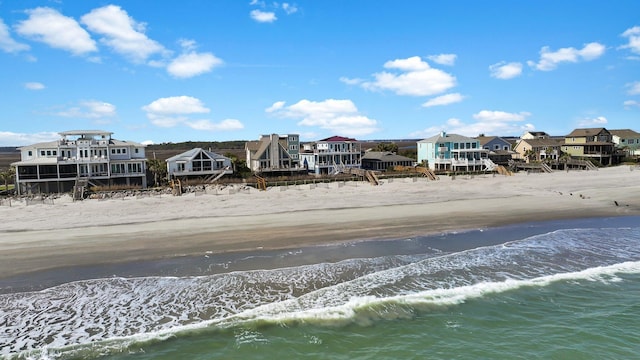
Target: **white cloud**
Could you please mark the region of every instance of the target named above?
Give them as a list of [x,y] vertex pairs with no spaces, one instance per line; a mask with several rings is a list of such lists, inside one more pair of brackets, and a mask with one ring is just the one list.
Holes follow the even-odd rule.
[[603,116],[598,116],[600,117],[583,119],[578,121],[578,127],[602,127],[608,123],[608,120]]
[[57,11],[53,9],[45,7],[39,7],[34,9],[25,11],[30,15],[28,19],[18,23],[16,30],[20,35],[42,42],[52,47],[68,51],[75,55],[81,55],[97,51],[97,47],[95,42],[85,30],[72,18],[64,16]]
[[285,107],[285,102],[277,102],[266,110],[278,117],[295,119],[299,120],[297,124],[301,126],[316,127],[338,134],[349,136],[358,136],[367,135],[379,131],[377,121],[360,114],[354,103],[350,100],[343,100],[329,99],[317,102],[304,99],[295,104]]
[[20,43],[14,40],[10,35],[9,30],[7,26],[1,18],[0,20],[0,49],[8,53],[17,53],[23,51],[29,50],[30,48],[28,45]]
[[441,70],[432,68],[418,56],[414,56],[406,59],[398,59],[386,62],[383,66],[388,69],[398,69],[401,73],[381,72],[373,74],[375,81],[369,82],[364,82],[361,84],[365,89],[374,90],[389,90],[394,92],[399,95],[420,96],[428,96],[442,93],[450,89],[456,85],[456,79],[451,75]]
[[596,59],[603,55],[606,49],[605,46],[596,42],[588,43],[581,49],[576,49],[572,47],[566,48],[562,48],[554,52],[552,52],[548,46],[543,47],[540,52],[540,59],[537,63],[532,61],[528,61],[528,65],[538,70],[545,71],[550,71],[555,69],[561,63],[566,62],[575,63],[579,61],[588,61]]
[[627,94],[632,95],[639,95],[640,93],[640,81],[635,81],[637,82],[630,83],[625,86],[628,88]]
[[80,101],[77,106],[73,106],[61,111],[56,112],[55,115],[63,117],[83,119],[91,119],[103,123],[107,120],[116,116],[117,115],[115,106],[109,103],[95,100]]
[[271,105],[269,108],[265,109],[265,112],[270,113],[277,111],[283,108],[285,104],[285,102],[283,101],[278,101]]
[[273,22],[277,20],[277,18],[274,12],[266,12],[259,10],[255,9],[250,12],[250,17],[254,20],[261,23],[269,23]]
[[200,53],[192,52],[190,53],[186,53],[179,56],[170,63],[167,67],[167,71],[173,76],[179,78],[187,78],[203,74],[204,73],[209,72],[216,66],[223,64],[223,61],[210,53]]
[[4,131],[0,131],[0,146],[25,146],[37,143],[43,142],[54,141],[60,139],[60,134],[53,132],[43,132],[30,134],[28,133],[17,133]]
[[634,26],[634,27],[627,29],[621,36],[629,39],[627,45],[620,46],[620,48],[626,49],[630,49],[633,53],[640,54],[640,26]]
[[503,61],[489,66],[489,69],[492,77],[499,79],[509,79],[520,76],[522,73],[522,64],[518,62],[507,63]]
[[296,13],[298,10],[297,6],[287,3],[282,3],[282,8],[285,12],[285,13],[289,15],[290,14]]
[[640,102],[633,100],[627,100],[626,102],[625,100],[623,104],[626,109],[629,109],[633,107],[640,107]]
[[473,118],[482,122],[495,122],[518,121],[523,121],[532,114],[528,112],[511,113],[500,111],[481,110],[479,113],[473,114]]
[[456,118],[450,118],[444,124],[432,126],[422,130],[411,133],[410,136],[415,137],[430,137],[442,131],[446,131],[447,133],[458,134],[471,137],[477,136],[480,134],[493,135],[491,134],[499,135],[520,134],[524,131],[530,131],[535,129],[534,125],[530,123],[522,123],[531,115],[529,112],[511,113],[500,111],[483,110],[471,116],[477,121],[468,123]]
[[89,13],[84,15],[81,19],[82,23],[86,25],[90,31],[102,35],[101,42],[112,48],[116,52],[137,63],[145,62],[151,56],[155,54],[166,54],[167,52],[163,46],[145,35],[145,24],[136,22],[133,18],[129,17],[128,13],[120,7],[115,5],[110,5],[94,9]]
[[427,57],[430,60],[438,64],[451,66],[455,64],[455,60],[457,59],[457,55],[455,54],[440,54],[438,55],[431,55]]
[[154,144],[154,141],[152,140],[144,140],[146,141],[142,141],[141,144],[146,145],[150,145]]
[[461,102],[465,97],[458,93],[452,93],[444,95],[433,98],[422,104],[423,107],[441,106]]
[[160,98],[141,108],[147,113],[147,118],[155,125],[161,127],[173,127],[179,124],[184,123],[190,120],[188,115],[195,114],[209,113],[210,111],[199,99],[188,96],[177,96],[173,97]]
[[364,80],[358,78],[354,78],[340,77],[339,80],[340,81],[348,85],[358,85],[364,82]]
[[186,125],[196,130],[211,131],[226,131],[239,130],[244,128],[244,126],[239,120],[235,119],[226,119],[218,123],[216,123],[206,119],[202,120],[192,121],[187,121]]
[[28,82],[24,84],[25,89],[32,90],[41,90],[45,89],[45,88],[44,84],[37,82]]

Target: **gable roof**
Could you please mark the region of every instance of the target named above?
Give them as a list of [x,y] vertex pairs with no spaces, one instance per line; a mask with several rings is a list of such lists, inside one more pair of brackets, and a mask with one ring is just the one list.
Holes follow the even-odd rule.
[[456,134],[448,134],[443,132],[437,135],[418,141],[420,143],[428,143],[449,142],[474,142],[478,140],[476,139]]
[[618,129],[614,130],[609,130],[609,132],[613,135],[617,136],[624,139],[633,139],[640,138],[640,133],[630,129]]
[[602,128],[583,128],[575,129],[569,134],[565,137],[582,137],[593,136],[598,134],[604,131],[608,132],[605,128],[601,127]]
[[538,138],[534,139],[522,139],[518,141],[517,146],[523,143],[525,143],[531,146],[536,148],[541,147],[547,147],[551,146],[552,147],[561,146],[565,144],[564,139],[552,138]]
[[166,162],[190,161],[194,159],[198,154],[202,152],[208,157],[213,160],[220,159],[227,159],[227,158],[219,154],[209,151],[204,150],[201,148],[195,148],[190,150],[189,150],[166,159]]

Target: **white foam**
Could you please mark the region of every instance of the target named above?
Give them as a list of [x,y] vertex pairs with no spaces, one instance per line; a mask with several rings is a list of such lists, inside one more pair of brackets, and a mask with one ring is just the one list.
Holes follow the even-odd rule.
[[413,308],[451,306],[473,298],[526,286],[545,286],[553,281],[574,280],[617,281],[616,274],[638,272],[640,228],[614,229],[563,230],[501,245],[474,249],[452,254],[443,254],[408,264],[406,257],[348,260],[333,264],[327,263],[282,269],[230,273],[210,276],[184,277],[112,278],[75,282],[38,292],[0,295],[0,318],[10,319],[0,328],[0,357],[20,353],[54,354],[57,348],[67,351],[91,344],[108,349],[128,346],[132,343],[165,338],[177,333],[213,326],[225,327],[248,321],[295,321],[331,323],[374,321],[378,318],[411,316]]

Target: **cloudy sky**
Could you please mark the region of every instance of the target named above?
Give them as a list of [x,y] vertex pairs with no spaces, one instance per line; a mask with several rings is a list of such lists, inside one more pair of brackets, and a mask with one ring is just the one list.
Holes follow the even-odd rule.
[[117,139],[149,143],[200,141],[251,140],[268,133],[299,133],[304,141],[338,135],[366,139],[426,138],[443,130],[468,136],[485,135],[519,136],[526,130],[545,131],[553,135],[564,135],[579,127],[629,128],[640,130],[640,1],[475,0],[317,1],[273,2],[253,0],[111,1],[77,0],[0,0],[0,146],[19,146],[58,138],[58,131],[93,129],[111,131]]

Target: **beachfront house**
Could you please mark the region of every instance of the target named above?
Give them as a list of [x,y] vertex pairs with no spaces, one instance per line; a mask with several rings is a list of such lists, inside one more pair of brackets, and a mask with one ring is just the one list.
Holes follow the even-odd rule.
[[245,143],[246,164],[253,172],[265,174],[283,174],[304,171],[306,170],[300,166],[300,143],[298,134],[291,134],[285,135],[272,134],[268,135],[262,135],[259,141],[250,141]]
[[146,168],[145,145],[135,142],[112,139],[112,132],[96,130],[61,131],[59,140],[34,144],[19,148],[21,155],[21,160],[12,164],[16,169],[17,194],[67,192],[71,191],[79,179],[95,186],[107,186],[122,185],[146,188]]
[[167,169],[167,176],[169,180],[176,178],[187,179],[198,178],[207,181],[213,181],[227,174],[233,174],[233,168],[231,159],[211,151],[207,151],[200,148],[195,148],[166,159]]
[[485,136],[482,134],[475,138],[480,142],[480,146],[484,149],[489,151],[488,158],[496,164],[507,165],[510,160],[512,160],[513,156],[515,153],[512,149],[512,144],[507,140],[501,137],[495,136]]
[[612,136],[612,140],[616,147],[622,151],[628,156],[640,156],[640,133],[630,129],[622,129],[618,130],[609,130]]
[[431,170],[440,171],[475,171],[492,170],[496,166],[488,157],[489,151],[481,147],[478,139],[468,137],[456,134],[448,134],[444,131],[439,134],[417,142],[418,163],[425,163]]
[[545,132],[541,131],[526,131],[519,137],[522,139],[546,139],[551,137],[550,135]]
[[612,165],[618,163],[620,159],[620,154],[618,154],[610,132],[604,128],[580,128],[574,130],[569,134],[565,136],[565,142],[561,149],[564,152],[570,154],[572,158],[596,161],[603,165]]
[[361,168],[366,170],[385,171],[396,166],[413,166],[415,162],[414,159],[399,155],[393,152],[366,151],[361,159]]
[[300,154],[300,161],[303,167],[307,169],[311,173],[318,175],[323,174],[336,174],[347,168],[360,168],[362,156],[361,142],[353,138],[338,136],[334,136],[311,143],[305,144]]
[[564,143],[564,139],[548,137],[542,138],[523,138],[517,141],[514,147],[514,159],[525,161],[527,163],[534,161],[558,161],[562,153],[561,148]]

